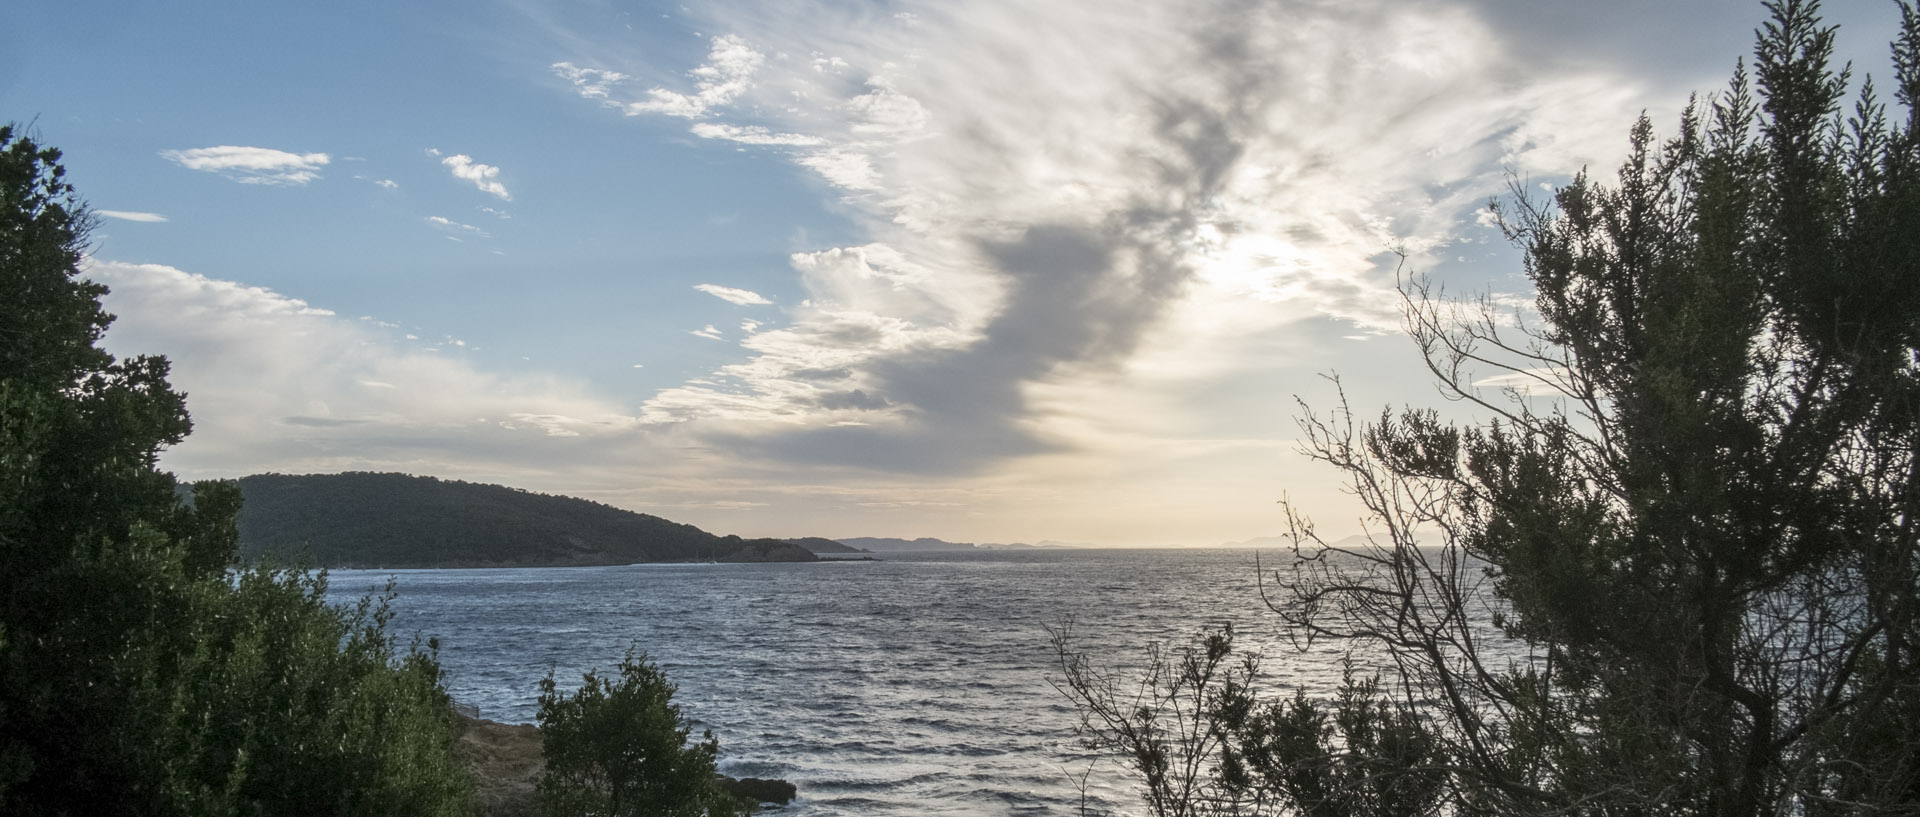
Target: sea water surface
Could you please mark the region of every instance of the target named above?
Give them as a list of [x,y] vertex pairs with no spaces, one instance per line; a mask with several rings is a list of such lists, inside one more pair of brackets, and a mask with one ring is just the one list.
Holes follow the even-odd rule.
[[450,693],[494,721],[534,722],[539,680],[553,670],[563,689],[576,688],[584,670],[614,668],[630,644],[646,651],[680,689],[675,699],[698,729],[711,729],[721,744],[721,771],[736,776],[784,778],[797,784],[801,799],[777,813],[799,817],[837,815],[986,815],[1080,814],[1134,814],[1142,810],[1134,784],[1114,760],[1102,760],[1076,737],[1073,705],[1048,683],[1061,674],[1047,629],[1072,620],[1076,645],[1103,667],[1139,667],[1150,645],[1181,646],[1202,629],[1232,622],[1241,647],[1263,651],[1265,675],[1273,684],[1327,691],[1340,680],[1337,651],[1297,652],[1260,601],[1255,558],[1268,569],[1291,562],[1289,554],[1243,550],[998,550],[877,555],[882,560],[779,564],[672,564],[615,567],[331,572],[333,597],[343,601],[395,581],[394,632],[438,638]]

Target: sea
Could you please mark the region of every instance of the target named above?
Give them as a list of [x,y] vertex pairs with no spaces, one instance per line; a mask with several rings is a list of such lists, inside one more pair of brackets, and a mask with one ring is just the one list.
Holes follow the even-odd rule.
[[1071,649],[1123,678],[1137,678],[1151,649],[1179,649],[1203,631],[1232,623],[1239,649],[1260,653],[1269,692],[1326,694],[1340,682],[1341,654],[1336,645],[1297,646],[1262,600],[1262,587],[1292,561],[1288,552],[1218,549],[1138,550],[1038,549],[875,554],[878,561],[753,564],[665,564],[572,568],[332,571],[330,594],[342,602],[393,585],[394,633],[437,639],[450,694],[496,722],[535,723],[539,682],[551,673],[563,689],[577,688],[584,671],[613,671],[629,648],[645,652],[679,688],[675,698],[697,733],[710,729],[720,743],[720,771],[736,777],[782,778],[797,785],[800,798],[775,813],[793,817],[927,815],[1133,815],[1145,812],[1137,786],[1120,762],[1086,746],[1072,702],[1053,685],[1063,674],[1051,633],[1069,628]]

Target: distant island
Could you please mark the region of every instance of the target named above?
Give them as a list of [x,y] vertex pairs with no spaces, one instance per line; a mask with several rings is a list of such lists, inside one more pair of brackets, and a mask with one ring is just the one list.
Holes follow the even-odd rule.
[[1046,541],[1036,544],[1019,543],[1001,544],[979,544],[949,541],[927,537],[912,539],[877,537],[854,537],[837,540],[839,543],[872,552],[921,552],[967,550],[1046,549],[1092,547],[1087,545]]
[[805,537],[783,540],[798,545],[816,554],[857,554],[867,553],[871,551],[848,545],[844,542],[818,537]]
[[357,472],[326,475],[260,474],[239,479],[244,502],[238,520],[241,558],[251,562],[269,556],[283,563],[301,562],[327,568],[452,568],[610,565],[659,562],[804,562],[820,560],[816,553],[861,553],[857,548],[815,537],[790,540],[716,535],[696,527],[579,498],[536,493],[503,486],[403,474]]

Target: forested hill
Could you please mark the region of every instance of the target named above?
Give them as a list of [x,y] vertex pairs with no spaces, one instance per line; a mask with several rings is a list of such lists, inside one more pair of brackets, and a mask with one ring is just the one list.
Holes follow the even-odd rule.
[[270,553],[283,563],[304,560],[318,567],[463,567],[597,565],[669,561],[811,561],[817,557],[803,547],[779,540],[717,536],[695,527],[578,498],[540,494],[501,486],[389,473],[348,473],[331,475],[254,475],[240,480],[244,502],[238,518],[241,558],[250,562]]

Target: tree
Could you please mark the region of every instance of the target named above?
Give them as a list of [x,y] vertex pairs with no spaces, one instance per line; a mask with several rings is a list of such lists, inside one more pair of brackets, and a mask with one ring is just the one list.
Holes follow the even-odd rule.
[[92,219],[65,179],[58,150],[42,147],[0,126],[0,292],[0,416],[0,597],[0,620],[9,642],[0,662],[6,729],[0,731],[0,793],[44,803],[140,783],[128,779],[127,748],[106,725],[124,716],[124,699],[103,681],[119,671],[125,645],[153,614],[178,607],[160,576],[123,549],[137,539],[201,538],[209,520],[175,505],[172,479],[152,466],[158,449],[182,440],[189,428],[182,397],[167,387],[165,359],[144,357],[118,361],[94,346],[111,320],[97,302],[105,287],[77,278],[82,246]]
[[210,815],[279,813],[448,815],[467,812],[469,783],[451,755],[453,717],[430,646],[399,652],[387,634],[384,604],[341,610],[325,604],[323,577],[264,568],[233,572],[239,492],[234,483],[202,482],[184,502],[171,475],[156,467],[159,451],[184,439],[191,427],[183,396],[169,386],[167,360],[150,355],[119,360],[96,346],[112,319],[99,305],[106,288],[81,278],[79,266],[90,219],[59,163],[60,153],[0,125],[0,813],[11,815],[133,814]]
[[614,677],[585,673],[582,686],[569,697],[561,694],[551,673],[541,683],[539,719],[546,766],[538,787],[544,813],[558,817],[717,817],[742,813],[742,805],[718,785],[715,768],[718,745],[710,731],[698,742],[688,744],[690,729],[677,705],[670,701],[676,689],[657,666],[630,648]]
[[[1431,751],[1379,753],[1344,723],[1338,739],[1300,748],[1289,726],[1317,718],[1247,693],[1242,676],[1211,676],[1203,714],[1220,748],[1193,813],[1315,812],[1317,801],[1291,782],[1304,774],[1336,790],[1440,774],[1445,794],[1422,813],[1807,815],[1920,810],[1920,540],[1920,268],[1920,18],[1906,1],[1894,53],[1900,121],[1891,123],[1869,80],[1843,117],[1849,74],[1829,64],[1835,35],[1812,0],[1779,0],[1726,94],[1689,106],[1674,137],[1657,142],[1644,115],[1631,132],[1631,153],[1612,186],[1582,174],[1544,203],[1524,196],[1497,210],[1536,288],[1537,322],[1501,314],[1489,300],[1453,302],[1419,278],[1405,280],[1407,327],[1446,394],[1494,418],[1482,426],[1450,426],[1433,411],[1384,412],[1376,423],[1356,424],[1347,408],[1304,418],[1307,454],[1344,472],[1370,514],[1372,540],[1359,547],[1328,547],[1301,514],[1292,514],[1298,560],[1277,573],[1268,604],[1301,639],[1335,639],[1382,668],[1359,726],[1410,728]],[[1408,813],[1379,801],[1353,801],[1341,814]],[[1357,779],[1332,774],[1360,756],[1382,762]],[[1482,383],[1498,373],[1517,385],[1494,395]]]

